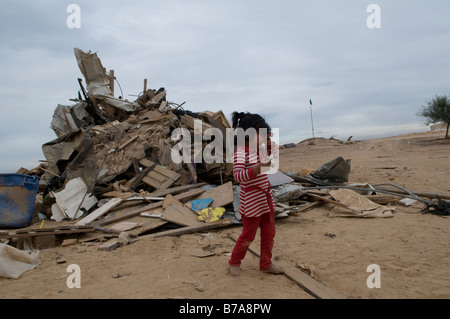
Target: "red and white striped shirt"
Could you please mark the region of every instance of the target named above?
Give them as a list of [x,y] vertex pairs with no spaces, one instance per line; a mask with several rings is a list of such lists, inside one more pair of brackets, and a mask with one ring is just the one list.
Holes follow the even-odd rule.
[[234,155],[233,177],[240,185],[240,190],[239,199],[240,203],[239,208],[239,213],[248,217],[258,217],[266,213],[273,212],[276,205],[271,190],[270,183],[266,174],[262,174],[256,175],[253,168],[255,166],[259,163],[258,151],[241,146],[238,146],[237,150]]

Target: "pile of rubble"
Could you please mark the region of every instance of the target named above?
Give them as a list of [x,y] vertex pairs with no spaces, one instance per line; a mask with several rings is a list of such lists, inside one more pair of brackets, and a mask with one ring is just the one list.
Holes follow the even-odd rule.
[[[208,163],[199,161],[177,163],[172,160],[171,152],[173,147],[180,140],[173,140],[172,131],[178,128],[185,128],[194,136],[194,120],[201,119],[201,129],[216,128],[223,132],[231,126],[222,111],[215,112],[207,111],[195,113],[183,108],[184,103],[180,104],[168,102],[166,88],[154,89],[147,89],[147,79],[144,80],[144,89],[133,102],[114,95],[114,84],[116,80],[113,69],[107,72],[96,53],[85,52],[75,47],[74,51],[77,63],[85,81],[78,79],[80,89],[73,105],[57,105],[50,125],[58,138],[43,144],[42,148],[46,161],[31,171],[21,168],[17,173],[40,176],[39,191],[37,195],[37,211],[41,219],[49,218],[58,221],[75,220],[85,216],[101,216],[97,211],[102,209],[103,215],[116,206],[123,211],[124,207],[143,208],[151,202],[161,203],[167,194],[177,199],[177,194],[192,189],[191,200],[208,190],[202,187],[216,185],[230,185],[227,189],[230,201],[218,203],[223,206],[233,202],[232,167],[225,159],[221,162]],[[182,195],[183,200],[190,198]],[[95,220],[90,218],[90,225]]]
[[[55,245],[56,235],[66,235],[66,240],[89,241],[113,237],[102,249],[110,250],[140,235],[151,233],[155,236],[174,235],[222,227],[241,222],[238,212],[239,198],[239,186],[232,180],[232,164],[224,160],[211,163],[195,160],[195,148],[190,161],[174,162],[171,155],[173,147],[180,139],[174,139],[172,132],[179,128],[185,128],[193,136],[197,128],[194,119],[200,119],[202,132],[209,128],[219,129],[225,139],[230,125],[222,111],[215,112],[207,111],[195,113],[183,108],[183,104],[168,102],[166,89],[147,89],[145,79],[143,91],[134,102],[114,97],[114,70],[107,73],[96,53],[85,52],[75,48],[76,60],[85,80],[85,87],[82,79],[78,79],[80,90],[73,106],[57,105],[50,125],[58,137],[42,146],[46,161],[33,170],[20,169],[17,173],[39,176],[40,180],[35,209],[36,214],[42,222],[39,228],[32,226],[12,231],[0,232],[0,239],[32,238],[38,248]],[[277,205],[276,212],[278,217],[286,216],[290,213],[304,211],[323,203],[330,203],[343,210],[347,215],[361,217],[392,217],[390,209],[371,202],[357,208],[355,202],[363,202],[348,190],[344,193],[335,193],[312,189],[307,190],[302,184],[326,186],[332,183],[344,183],[348,181],[350,162],[339,157],[306,176],[278,172],[268,176]],[[45,220],[58,221],[56,226],[42,227]]]
[[[88,187],[88,191],[95,190],[96,194],[110,190],[111,185],[118,191],[152,191],[156,189],[196,182],[200,180],[210,183],[226,182],[230,180],[232,166],[224,164],[188,163],[182,165],[174,163],[171,159],[171,147],[178,141],[171,141],[171,132],[177,128],[188,128],[193,134],[195,117],[201,119],[204,127],[214,127],[224,130],[230,126],[222,111],[214,113],[209,111],[198,113],[186,111],[180,105],[166,101],[167,94],[164,88],[157,90],[144,88],[143,93],[133,102],[114,97],[114,71],[107,73],[96,54],[87,53],[75,48],[75,54],[80,69],[85,78],[87,90],[83,87],[81,79],[79,79],[81,91],[73,106],[58,105],[54,113],[51,127],[59,138],[43,145],[43,152],[47,160],[47,166],[43,179],[51,189],[58,189],[69,180],[75,177],[82,177]],[[156,173],[164,176],[159,179]]]
[[82,178],[87,188],[87,192],[96,196],[117,197],[129,197],[135,193],[146,194],[171,187],[202,182],[214,184],[224,183],[231,180],[232,165],[224,163],[173,163],[171,156],[171,148],[177,141],[171,141],[171,132],[177,128],[185,128],[194,133],[194,119],[201,119],[203,128],[214,127],[223,131],[230,126],[227,119],[221,111],[215,113],[208,111],[197,113],[184,110],[182,106],[168,101],[166,89],[146,89],[144,80],[144,90],[134,102],[114,97],[114,71],[107,73],[96,53],[86,53],[76,48],[75,53],[79,68],[85,79],[87,89],[84,88],[82,80],[78,79],[80,86],[77,99],[72,99],[77,104],[70,106],[58,105],[54,112],[51,127],[58,137],[54,140],[41,146],[47,162],[39,167],[44,173],[40,183],[44,186],[42,212],[48,216],[52,216],[50,203],[54,202],[53,193],[59,190],[74,178]]
[[[50,245],[54,244],[56,234],[76,236],[78,240],[91,240],[111,236],[116,237],[125,230],[131,237],[157,230],[158,235],[204,230],[229,225],[240,221],[237,211],[239,186],[233,185],[232,165],[225,160],[211,163],[195,160],[192,152],[191,162],[173,162],[171,154],[174,145],[180,141],[172,137],[172,132],[179,127],[189,131],[193,142],[196,126],[195,119],[200,119],[202,133],[209,128],[219,129],[225,139],[230,124],[222,111],[192,112],[183,108],[184,103],[179,104],[168,101],[166,89],[147,89],[145,79],[143,92],[132,102],[114,95],[114,70],[107,72],[96,53],[86,52],[75,48],[74,53],[84,80],[78,79],[80,89],[73,105],[57,105],[50,126],[58,137],[42,146],[46,161],[31,171],[21,168],[17,173],[40,176],[39,189],[36,198],[35,219],[58,221],[57,227],[27,227],[13,231],[0,233],[2,238],[33,238],[41,249],[47,245],[45,238],[50,238]],[[287,207],[280,207],[278,213],[285,211]],[[203,152],[206,142],[202,146]]]

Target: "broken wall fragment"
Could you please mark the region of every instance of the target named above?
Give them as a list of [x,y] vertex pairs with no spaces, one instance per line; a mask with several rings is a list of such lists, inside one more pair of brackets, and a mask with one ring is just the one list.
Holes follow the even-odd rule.
[[42,149],[47,161],[48,166],[43,178],[50,184],[55,184],[50,182],[52,179],[57,181],[55,188],[60,188],[71,179],[81,177],[88,187],[89,192],[92,192],[95,185],[95,175],[96,175],[94,147],[91,137],[83,128],[78,130],[68,133],[52,141],[43,144]]

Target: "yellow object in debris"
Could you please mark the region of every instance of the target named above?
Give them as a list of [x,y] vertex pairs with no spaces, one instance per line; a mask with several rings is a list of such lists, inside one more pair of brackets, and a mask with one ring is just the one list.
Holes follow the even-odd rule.
[[199,214],[198,219],[199,221],[203,221],[206,223],[214,222],[219,220],[225,212],[225,208],[223,207],[216,207],[214,208],[208,207],[196,212]]

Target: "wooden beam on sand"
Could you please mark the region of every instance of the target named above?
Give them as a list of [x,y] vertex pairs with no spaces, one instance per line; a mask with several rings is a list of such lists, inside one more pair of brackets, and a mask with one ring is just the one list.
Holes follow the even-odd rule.
[[15,231],[0,231],[0,238],[24,238],[41,236],[54,235],[84,233],[90,232],[94,232],[95,230],[93,226],[75,226],[46,227],[38,229],[34,228],[28,229],[19,229]]
[[145,235],[150,237],[151,238],[156,238],[166,236],[177,236],[190,233],[201,232],[209,230],[228,226],[232,224],[231,219],[225,219],[210,223],[204,223],[203,225],[195,226],[188,226],[170,230],[164,231],[149,235]]
[[302,206],[296,206],[299,208],[293,212],[294,214],[302,212],[304,212],[313,208],[317,206],[323,205],[321,204],[324,202],[320,201],[315,201],[313,202],[312,202]]
[[165,196],[169,194],[179,193],[190,189],[197,188],[207,185],[207,183],[202,183],[184,185],[170,188],[156,190],[149,194],[149,196],[153,196],[158,197]]
[[[284,271],[283,275],[295,283],[309,294],[318,299],[346,299],[345,296],[340,294],[329,288],[320,282],[301,271],[294,266],[288,262],[278,262],[279,265],[283,267]],[[260,251],[260,247],[257,242],[253,242],[251,246],[255,246],[255,250],[249,248],[249,251],[257,257],[260,258],[260,255],[256,251]],[[238,240],[232,235],[227,236],[232,240],[236,242]]]

